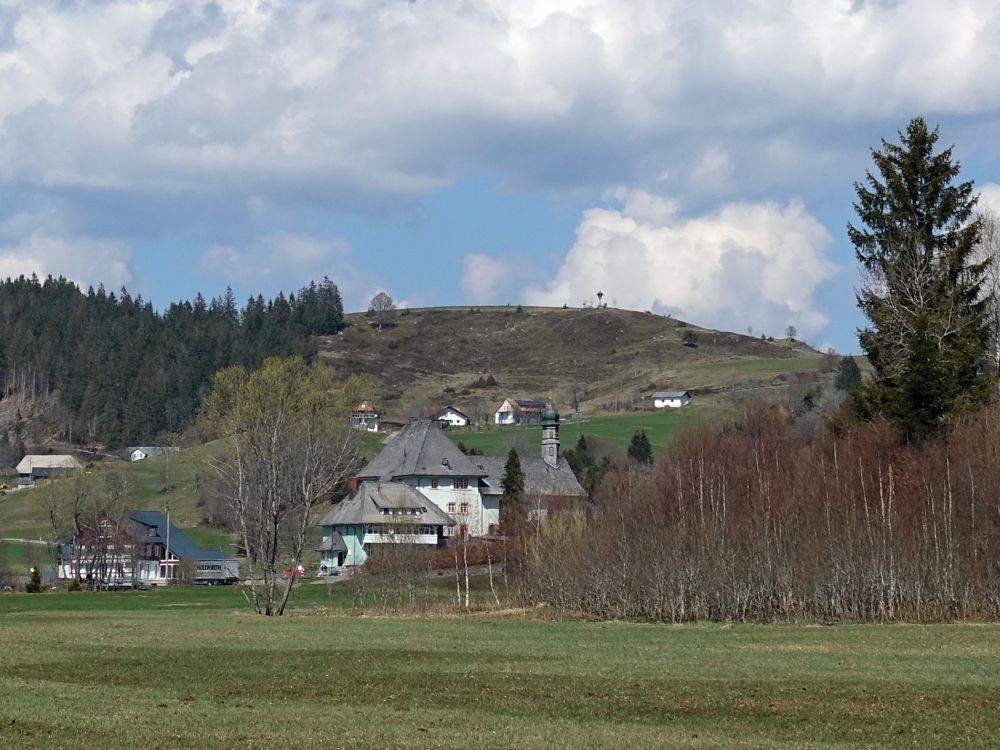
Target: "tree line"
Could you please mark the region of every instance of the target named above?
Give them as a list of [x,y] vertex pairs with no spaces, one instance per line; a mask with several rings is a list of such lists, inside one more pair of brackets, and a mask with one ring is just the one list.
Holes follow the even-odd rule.
[[208,301],[200,294],[192,301],[173,302],[161,313],[149,302],[123,289],[117,294],[101,287],[85,291],[64,278],[21,277],[0,282],[0,325],[5,334],[0,343],[0,380],[4,396],[22,395],[27,403],[41,397],[58,397],[46,414],[70,443],[99,442],[110,448],[158,440],[162,435],[186,429],[210,389],[213,374],[231,365],[258,368],[267,357],[298,355],[311,360],[318,349],[314,336],[334,334],[343,327],[343,306],[338,287],[328,279],[304,287],[296,294],[252,297],[240,308],[231,290]]
[[806,434],[776,408],[755,405],[737,425],[709,428],[685,438],[665,452],[650,471],[634,461],[618,462],[602,483],[593,512],[560,513],[522,540],[508,570],[525,601],[545,603],[560,611],[580,611],[602,618],[633,618],[675,622],[700,619],[751,621],[798,620],[864,621],[906,619],[919,621],[1000,616],[1000,504],[992,490],[1000,481],[1000,408],[991,407],[965,420],[945,437],[907,445],[887,421],[855,424],[841,433],[821,424]]

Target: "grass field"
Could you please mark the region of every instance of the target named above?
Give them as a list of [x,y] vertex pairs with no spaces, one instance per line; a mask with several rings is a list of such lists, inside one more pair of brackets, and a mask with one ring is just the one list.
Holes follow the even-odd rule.
[[24,748],[94,747],[203,748],[257,747],[452,748],[795,748],[828,747],[908,748],[995,747],[1000,727],[1000,626],[689,626],[504,620],[486,617],[364,618],[345,615],[343,587],[305,586],[296,610],[280,621],[250,616],[237,590],[204,588],[110,594],[0,595],[0,746]]
[[[682,431],[723,417],[733,412],[711,399],[682,409],[652,410],[597,417],[575,421],[562,421],[560,428],[560,437],[563,449],[572,448],[581,435],[598,438],[616,450],[624,453],[637,430],[645,430],[656,454]],[[540,449],[541,431],[537,425],[521,427],[494,427],[483,430],[471,429],[448,429],[448,435],[454,442],[481,449],[487,454],[503,454],[513,447],[527,455],[537,455]]]

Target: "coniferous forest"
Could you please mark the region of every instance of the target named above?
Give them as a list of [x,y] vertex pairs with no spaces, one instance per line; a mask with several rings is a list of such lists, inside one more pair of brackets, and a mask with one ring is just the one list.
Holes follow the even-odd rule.
[[75,443],[99,442],[110,448],[152,441],[166,433],[181,431],[189,425],[217,370],[236,363],[254,369],[267,357],[297,354],[311,360],[317,351],[314,336],[334,334],[343,327],[343,306],[338,287],[329,279],[306,286],[296,294],[278,294],[275,298],[251,297],[241,309],[231,291],[207,301],[200,293],[193,301],[174,302],[162,312],[124,289],[116,294],[103,288],[83,290],[63,277],[40,280],[33,276],[0,281],[0,379],[5,397],[22,394],[29,399],[46,398],[57,403],[50,411],[65,438]]

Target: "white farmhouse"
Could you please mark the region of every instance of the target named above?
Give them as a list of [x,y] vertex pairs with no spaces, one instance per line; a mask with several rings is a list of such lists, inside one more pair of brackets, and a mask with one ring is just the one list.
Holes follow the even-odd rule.
[[445,425],[453,427],[461,427],[469,425],[470,421],[469,417],[452,405],[448,405],[433,415],[433,419]]
[[654,408],[680,408],[686,406],[690,401],[690,395],[689,391],[661,391],[653,394]]
[[546,402],[535,399],[523,399],[507,398],[496,411],[494,419],[496,425],[513,425],[536,424],[540,422],[542,413],[546,407]]

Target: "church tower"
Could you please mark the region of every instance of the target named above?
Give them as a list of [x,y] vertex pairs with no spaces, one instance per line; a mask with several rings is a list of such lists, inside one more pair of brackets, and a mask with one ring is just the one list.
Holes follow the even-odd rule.
[[542,457],[546,464],[553,468],[558,468],[560,463],[559,414],[555,409],[550,398],[541,416],[542,434],[542,441],[541,445]]

